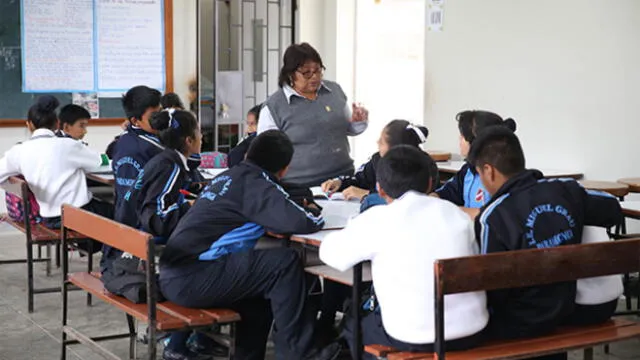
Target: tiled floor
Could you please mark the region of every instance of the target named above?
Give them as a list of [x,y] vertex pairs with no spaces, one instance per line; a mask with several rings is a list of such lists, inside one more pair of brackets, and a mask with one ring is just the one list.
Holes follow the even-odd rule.
[[[0,360],[60,359],[61,299],[59,294],[37,295],[35,299],[35,312],[28,315],[26,300],[26,265],[0,265]],[[96,300],[93,307],[86,307],[85,298],[80,292],[71,292],[70,297],[70,324],[87,331],[91,334],[104,334],[126,332],[126,321],[122,313]],[[5,224],[0,223],[0,259],[24,257],[25,250],[23,237]],[[633,340],[611,345],[611,355],[605,355],[601,346],[596,351],[595,359],[602,360],[640,359],[640,341]],[[34,274],[36,284],[44,286],[54,286],[60,283],[60,272],[55,268],[49,278],[45,275],[44,264],[38,264]],[[82,345],[76,345],[68,352],[68,359],[102,359]],[[128,356],[127,339],[101,343],[124,359]],[[86,265],[83,260],[76,257],[71,260],[71,267],[81,269]],[[571,359],[582,359],[581,353],[571,353]],[[144,346],[140,346],[137,351],[141,357],[145,350]]]

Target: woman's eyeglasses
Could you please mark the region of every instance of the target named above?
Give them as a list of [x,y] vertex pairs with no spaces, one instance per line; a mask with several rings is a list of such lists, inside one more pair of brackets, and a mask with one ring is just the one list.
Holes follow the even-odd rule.
[[310,70],[302,71],[299,69],[295,71],[299,73],[306,79],[310,79],[316,74],[318,74],[320,78],[321,76],[322,78],[323,72],[326,69],[323,67],[319,67],[314,70]]

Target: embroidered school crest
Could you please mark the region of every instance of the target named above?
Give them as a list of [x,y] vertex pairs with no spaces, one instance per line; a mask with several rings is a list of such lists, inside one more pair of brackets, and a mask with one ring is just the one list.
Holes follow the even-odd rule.
[[481,189],[483,188],[478,188],[475,197],[475,201],[478,202],[485,204],[484,203],[484,191]]

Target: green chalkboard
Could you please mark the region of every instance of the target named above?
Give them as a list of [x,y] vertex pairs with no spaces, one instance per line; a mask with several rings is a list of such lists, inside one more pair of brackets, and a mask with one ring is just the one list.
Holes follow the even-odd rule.
[[[20,23],[21,19],[20,6],[20,0],[0,0],[0,119],[24,119],[28,109],[37,97],[44,94],[22,93],[21,34]],[[120,118],[124,116],[119,98],[100,98],[100,118]],[[71,93],[57,93],[53,95],[60,99],[61,104],[71,103]]]

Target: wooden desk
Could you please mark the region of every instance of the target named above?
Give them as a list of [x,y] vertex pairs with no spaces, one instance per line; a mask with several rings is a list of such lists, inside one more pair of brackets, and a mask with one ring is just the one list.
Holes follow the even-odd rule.
[[640,193],[640,178],[622,178],[624,179],[620,179],[616,182],[629,186],[629,192],[636,193]]
[[[582,178],[583,174],[579,172],[563,170],[551,169],[546,169],[542,168],[537,170],[542,172],[545,178],[572,178],[578,180]],[[438,163],[437,165],[440,173],[455,175],[464,165],[466,163],[463,161],[451,161],[444,163]]]
[[[112,171],[110,167],[101,167],[99,171],[86,173],[87,178],[102,184],[113,186],[115,182],[115,179]],[[225,169],[201,169],[200,171],[203,176],[206,180],[210,180],[214,178],[221,173],[229,169],[223,168]]]
[[585,188],[591,190],[602,191],[610,194],[619,198],[624,198],[629,192],[629,186],[621,183],[604,181],[582,180],[578,182]]
[[452,154],[449,152],[440,151],[436,150],[425,150],[431,157],[434,161],[439,162],[445,162],[450,160]]

